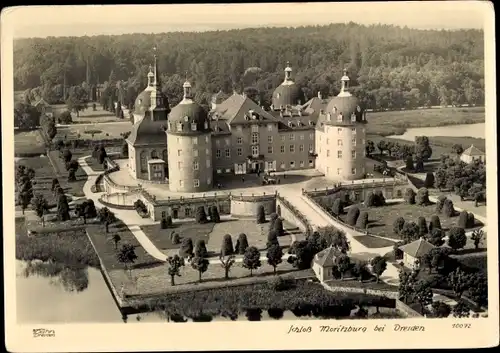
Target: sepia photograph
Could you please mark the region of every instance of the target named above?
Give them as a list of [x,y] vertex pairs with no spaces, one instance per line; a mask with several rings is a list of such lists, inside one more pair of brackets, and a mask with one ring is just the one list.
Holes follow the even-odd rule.
[[[498,242],[494,9],[491,3],[479,1],[418,1],[414,2],[155,5],[35,6],[6,8],[2,12],[2,112],[4,245],[7,349],[17,351],[83,351],[106,348],[115,351],[163,349],[190,350],[273,348],[332,348],[332,337],[340,347],[376,348],[428,347],[484,347],[498,344]],[[81,326],[94,340],[70,330]],[[218,334],[230,336],[226,346],[219,342]],[[257,342],[243,342],[254,334]]]

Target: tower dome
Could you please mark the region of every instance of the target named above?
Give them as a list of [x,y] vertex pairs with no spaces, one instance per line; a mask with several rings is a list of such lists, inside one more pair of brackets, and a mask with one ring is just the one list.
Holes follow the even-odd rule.
[[186,80],[183,85],[184,93],[183,100],[171,110],[168,118],[169,120],[169,132],[180,134],[188,133],[190,134],[210,131],[209,130],[208,114],[205,109],[193,100],[192,91],[192,87],[189,81]]
[[350,80],[347,74],[347,70],[345,68],[341,81],[341,89],[340,93],[329,101],[325,110],[325,114],[331,114],[333,122],[344,122],[342,123],[360,122],[364,122],[364,110],[360,103],[359,99],[351,94],[349,90],[349,84]]
[[147,87],[138,95],[134,103],[134,115],[137,115],[143,118],[145,114],[151,107],[151,96],[153,91],[156,91],[156,95],[162,100],[168,108],[168,99],[161,90],[161,84],[157,67],[156,54],[155,56],[155,62],[154,69],[150,64],[149,71],[147,75],[148,83]]
[[288,61],[285,70],[285,78],[281,85],[276,88],[273,93],[272,98],[272,103],[274,111],[283,107],[290,106],[294,106],[301,103],[304,103],[304,94],[299,86],[293,81],[291,77],[292,69]]

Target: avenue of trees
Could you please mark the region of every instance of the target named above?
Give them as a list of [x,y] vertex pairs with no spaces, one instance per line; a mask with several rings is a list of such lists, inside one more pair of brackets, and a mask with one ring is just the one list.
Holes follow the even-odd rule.
[[363,26],[351,23],[323,26],[306,26],[295,29],[283,28],[265,28],[195,33],[131,34],[116,36],[38,38],[22,39],[14,41],[14,85],[16,91],[25,91],[27,97],[33,101],[42,96],[48,103],[69,102],[76,115],[84,103],[75,99],[89,93],[92,85],[103,84],[103,106],[118,100],[130,107],[139,92],[145,88],[149,66],[153,61],[153,46],[158,47],[158,59],[162,88],[172,105],[182,99],[182,86],[186,70],[196,93],[196,99],[203,104],[208,104],[211,96],[220,90],[229,95],[233,89],[250,91],[261,100],[263,105],[268,105],[272,91],[282,82],[284,66],[288,60],[294,69],[294,79],[302,88],[307,98],[315,97],[320,90],[325,97],[338,93],[343,67],[349,68],[352,89],[369,108],[378,109],[439,105],[484,104],[484,62],[483,33],[479,30],[444,31],[420,30],[384,25]]

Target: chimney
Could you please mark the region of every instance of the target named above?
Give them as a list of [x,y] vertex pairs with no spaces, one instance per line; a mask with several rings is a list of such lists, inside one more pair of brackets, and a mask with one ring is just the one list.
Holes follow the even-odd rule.
[[320,91],[318,91],[318,98],[321,99],[322,99],[322,95]]

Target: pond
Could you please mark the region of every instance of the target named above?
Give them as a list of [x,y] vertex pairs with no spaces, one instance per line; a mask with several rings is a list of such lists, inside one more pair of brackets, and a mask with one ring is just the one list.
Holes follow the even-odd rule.
[[480,138],[483,139],[485,138],[485,123],[480,123],[478,124],[466,124],[443,126],[435,127],[413,128],[408,128],[403,135],[396,135],[386,136],[389,138],[394,138],[406,140],[410,141],[414,141],[416,136],[425,136],[429,137],[434,136],[466,137]]
[[[17,320],[21,324],[58,323],[123,323],[124,319],[109,290],[100,271],[93,268],[70,269],[54,264],[37,261],[16,261],[16,276]],[[294,312],[277,310],[271,311],[255,309],[239,315],[234,321],[259,321],[280,319],[285,320],[304,320],[317,319],[314,315],[298,313],[299,317]],[[231,318],[204,316],[193,320],[182,317],[167,317],[163,312],[147,312],[149,313],[129,314],[126,318],[126,323],[150,322],[184,322],[229,321]],[[380,307],[380,318],[398,317],[396,310]],[[349,317],[349,312],[340,315],[344,318],[354,318],[355,308]],[[376,308],[367,307],[368,314],[372,315],[376,312]]]

